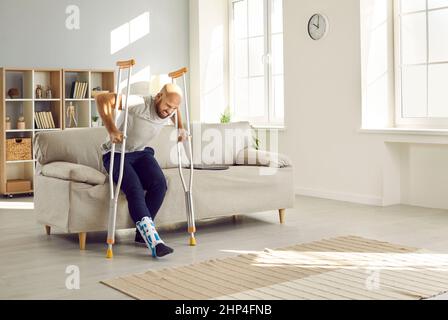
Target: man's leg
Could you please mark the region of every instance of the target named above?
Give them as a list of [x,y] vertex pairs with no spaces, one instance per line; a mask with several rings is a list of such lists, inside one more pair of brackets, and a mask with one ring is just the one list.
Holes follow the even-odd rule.
[[[154,150],[149,148],[144,151],[145,153],[138,160],[139,163],[136,164],[137,171],[144,189],[146,190],[145,202],[154,223],[158,212],[162,204],[167,189],[164,175],[157,162],[154,158]],[[135,242],[141,243],[145,243],[138,230],[136,230]],[[149,173],[147,168],[151,169]],[[165,192],[162,192],[164,188]]]
[[[153,222],[157,215],[165,197],[167,189],[166,180],[164,175],[159,165],[154,157],[154,149],[146,149],[144,154],[136,162],[135,167],[143,187],[146,191],[145,201]],[[137,229],[136,234],[135,241],[141,243],[145,243]]]
[[[158,235],[145,202],[144,190],[137,173],[132,165],[137,155],[136,153],[126,154],[124,169],[124,173],[121,188],[125,194],[128,202],[128,206],[131,216],[140,232],[143,233],[148,247],[151,251],[153,256],[162,257],[165,255],[173,252],[173,250],[165,245]],[[119,176],[120,160],[121,155],[117,153],[115,155],[113,181],[117,184]],[[110,153],[109,156],[105,156],[103,160],[105,168],[109,173],[110,159]],[[151,237],[151,241],[149,241],[149,237]]]
[[[125,159],[124,168],[123,181],[122,179],[121,189],[126,196],[128,203],[128,207],[131,217],[135,223],[142,220],[144,216],[149,216],[149,212],[146,206],[144,191],[137,174],[132,165],[132,161],[134,158],[134,154],[127,154]],[[120,153],[116,153],[115,156],[113,174],[113,180],[116,185],[118,183],[121,155]],[[103,161],[105,169],[109,174],[110,164],[110,159],[111,153],[109,153],[103,157]]]
[[[143,188],[147,191],[145,199],[146,204],[149,211],[154,220],[164,200],[167,189],[166,180],[160,167],[154,157],[154,153],[153,149],[145,149],[133,165],[140,179]],[[136,235],[136,241],[141,243],[141,239]],[[167,248],[168,253],[172,252],[172,248]]]
[[154,156],[154,150],[151,148],[147,148],[141,156],[135,161],[134,167],[140,179],[140,181],[143,187],[147,192],[145,198],[145,202],[153,220],[155,219],[163,203],[167,190],[167,186],[166,179],[163,172]]

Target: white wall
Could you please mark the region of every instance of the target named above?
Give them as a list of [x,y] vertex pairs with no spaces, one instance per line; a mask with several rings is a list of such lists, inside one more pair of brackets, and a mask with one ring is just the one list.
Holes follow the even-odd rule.
[[[281,135],[281,149],[292,154],[295,165],[295,180],[297,192],[302,194],[370,204],[385,205],[400,203],[429,207],[448,209],[448,200],[446,189],[448,182],[448,158],[447,137],[410,137],[405,135],[365,134],[358,132],[362,124],[362,82],[360,8],[360,0],[284,0],[285,24],[285,67],[287,131]],[[309,39],[306,29],[308,19],[314,12],[321,12],[327,15],[330,21],[330,32],[326,38],[316,42]],[[390,95],[385,88],[382,101],[390,104]],[[380,114],[386,114],[388,106],[377,104]],[[438,142],[434,144],[409,143],[415,140]],[[369,53],[371,43],[364,43],[364,51]],[[363,70],[378,71],[365,65]],[[381,62],[381,52],[377,61]],[[400,143],[385,143],[391,141]]]
[[[382,197],[382,155],[383,143],[375,137],[360,134],[362,101],[361,90],[360,13],[359,0],[284,0],[285,38],[285,94],[287,131],[283,136],[286,144],[291,146],[295,167],[296,188],[299,193],[375,204],[380,204]],[[323,13],[329,18],[330,30],[326,38],[320,41],[312,41],[307,34],[307,23],[312,14],[317,12]]]
[[[0,66],[14,67],[99,68],[114,68],[116,60],[132,58],[137,60],[136,71],[146,78],[151,74],[166,73],[189,64],[189,17],[188,0],[134,0],[130,1],[114,0],[19,0],[0,0]],[[111,53],[111,32],[130,23],[134,19],[146,12],[150,14],[150,32],[115,53]],[[77,5],[80,10],[80,29],[71,31],[66,28],[66,9],[67,5]],[[119,40],[127,40],[123,36]]]
[[448,160],[448,147],[426,144],[411,144],[406,147],[402,161],[401,170],[402,203],[418,206],[436,208],[448,209],[448,170],[447,166]]

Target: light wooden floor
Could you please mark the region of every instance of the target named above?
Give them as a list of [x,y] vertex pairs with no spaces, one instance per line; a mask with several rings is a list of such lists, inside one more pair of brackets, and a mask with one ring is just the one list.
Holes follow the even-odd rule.
[[[0,209],[0,299],[128,299],[127,297],[99,283],[103,279],[161,268],[185,265],[209,259],[232,256],[249,251],[258,251],[268,248],[272,249],[337,236],[354,235],[448,253],[448,211],[404,206],[381,208],[306,197],[296,197],[296,208],[287,211],[285,226],[278,223],[278,212],[269,212],[240,216],[235,223],[227,218],[198,225],[198,246],[194,248],[187,246],[187,237],[183,230],[160,230],[165,242],[175,248],[175,253],[167,258],[156,260],[149,257],[145,248],[133,243],[134,231],[119,231],[115,248],[115,259],[111,261],[105,259],[105,233],[88,234],[87,251],[81,253],[78,249],[77,235],[62,235],[56,233],[47,237],[43,227],[36,224],[33,210]],[[80,290],[67,290],[65,286],[66,277],[65,268],[70,265],[79,266],[81,278]],[[0,199],[0,208],[6,202],[10,206],[11,200]],[[30,202],[32,199],[16,199],[11,202]],[[448,294],[437,298],[448,299]]]

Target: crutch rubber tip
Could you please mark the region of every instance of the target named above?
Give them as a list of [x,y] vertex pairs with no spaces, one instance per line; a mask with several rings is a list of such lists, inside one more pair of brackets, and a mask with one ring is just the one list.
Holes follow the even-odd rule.
[[190,237],[190,246],[196,246],[197,242],[196,243],[196,238],[192,237]]
[[107,251],[107,256],[106,254],[107,259],[112,259],[113,257],[113,253],[112,249],[109,248]]

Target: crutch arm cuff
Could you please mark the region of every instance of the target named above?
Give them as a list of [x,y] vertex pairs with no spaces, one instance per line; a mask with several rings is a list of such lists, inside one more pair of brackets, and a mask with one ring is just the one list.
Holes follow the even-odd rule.
[[121,69],[126,69],[131,67],[135,65],[136,63],[137,62],[133,59],[129,59],[131,60],[122,61],[118,61],[117,63],[117,67],[119,67]]
[[173,79],[176,79],[181,77],[188,72],[188,68],[186,67],[183,68],[173,72],[169,73],[169,77]]

